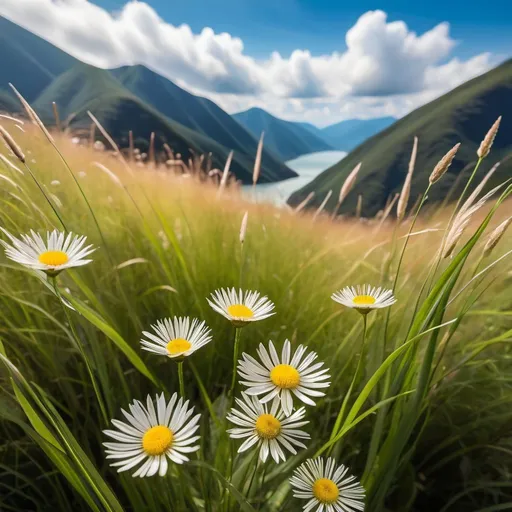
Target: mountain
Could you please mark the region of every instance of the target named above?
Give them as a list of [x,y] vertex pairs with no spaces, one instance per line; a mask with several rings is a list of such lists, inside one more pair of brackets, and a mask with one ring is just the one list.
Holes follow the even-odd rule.
[[[0,55],[0,91],[10,90],[7,83],[23,85],[23,93],[28,102],[32,102],[39,94],[45,88],[58,76],[78,61],[71,56],[39,37],[0,16],[0,45],[2,49]],[[0,98],[0,108],[4,104]]]
[[[72,117],[73,130],[85,130],[92,123],[86,111],[91,111],[115,140],[123,147],[128,146],[128,131],[133,130],[136,142],[139,147],[146,148],[149,134],[154,130],[156,137],[156,148],[162,147],[164,141],[187,160],[191,155],[191,149],[195,154],[212,153],[212,162],[215,167],[222,168],[228,156],[230,149],[197,131],[192,130],[174,121],[124,87],[116,78],[116,72],[96,68],[82,63],[78,63],[53,81],[34,102],[33,106],[45,122],[51,122],[53,114],[51,105],[54,98],[58,98],[59,111],[63,119]],[[266,155],[262,162],[262,182],[278,181],[289,174],[287,167],[271,155]],[[238,178],[247,183],[251,182],[254,157],[239,150],[234,156],[231,168]],[[256,142],[254,141],[254,154],[256,153]]]
[[406,174],[414,135],[419,137],[419,145],[409,204],[413,204],[426,188],[431,171],[442,156],[459,141],[461,146],[448,172],[431,190],[428,201],[433,202],[445,197],[461,170],[476,163],[476,151],[481,141],[498,116],[503,115],[502,123],[491,152],[479,169],[479,176],[483,176],[495,162],[503,160],[493,178],[493,183],[501,182],[512,174],[512,158],[507,158],[512,152],[512,60],[509,60],[492,70],[466,83],[406,116],[359,146],[341,161],[325,171],[307,185],[293,194],[289,199],[289,204],[298,205],[311,191],[316,193],[309,205],[313,207],[319,205],[329,190],[334,191],[326,207],[331,211],[335,206],[339,191],[346,177],[359,161],[363,162],[355,187],[342,205],[341,212],[355,212],[358,194],[363,195],[363,213],[367,216],[375,215],[385,204],[388,197],[400,191]]
[[[250,183],[258,143],[256,138],[219,107],[209,100],[190,94],[163,77],[142,66],[131,66],[110,70],[101,69],[82,63],[49,43],[5,19],[0,17],[0,41],[2,45],[0,56],[0,109],[10,111],[20,106],[14,100],[7,83],[12,82],[35,108],[45,122],[54,123],[51,103],[56,100],[62,120],[72,116],[72,129],[83,129],[91,123],[86,110],[93,113],[121,146],[127,146],[128,130],[133,130],[138,145],[144,149],[153,130],[156,134],[157,145],[166,142],[186,159],[191,155],[191,150],[197,153],[212,153],[213,166],[222,169],[230,150],[235,150],[231,169],[242,182]],[[290,169],[275,155],[263,148],[260,182],[271,182],[295,177],[296,173]]]
[[397,120],[393,117],[383,117],[365,120],[357,119],[346,120],[326,127],[321,130],[322,137],[337,150],[350,151],[369,138],[388,127]]
[[300,123],[291,122],[279,119],[259,108],[252,108],[246,111],[234,114],[233,118],[247,128],[254,136],[259,138],[262,132],[264,132],[264,146],[284,160],[290,160],[305,154],[315,152],[332,150],[333,148],[319,136],[315,134]]

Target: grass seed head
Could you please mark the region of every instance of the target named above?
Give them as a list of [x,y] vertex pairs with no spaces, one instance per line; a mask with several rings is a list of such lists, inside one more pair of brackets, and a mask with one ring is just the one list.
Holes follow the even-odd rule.
[[499,225],[495,229],[490,235],[484,248],[483,255],[485,257],[489,256],[492,251],[500,241],[506,231],[508,227],[512,222],[512,216],[511,216]]
[[450,166],[460,146],[460,143],[458,143],[449,151],[448,151],[438,163],[431,174],[429,180],[430,184],[433,184],[439,180],[446,172]]
[[418,138],[414,137],[413,147],[409,163],[408,172],[398,201],[397,210],[397,216],[398,220],[402,220],[404,218],[408,203],[410,195],[412,176],[414,170],[417,153]]
[[0,125],[0,133],[8,146],[17,158],[23,163],[25,163],[25,156],[23,152],[19,146],[12,137],[7,130]]
[[501,115],[491,127],[482,141],[477,151],[477,156],[481,159],[485,158],[489,153],[495,138],[498,131],[501,120]]

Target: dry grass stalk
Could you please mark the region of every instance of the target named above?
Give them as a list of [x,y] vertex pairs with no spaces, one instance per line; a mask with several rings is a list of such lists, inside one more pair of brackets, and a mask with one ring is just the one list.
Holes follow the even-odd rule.
[[414,170],[417,154],[418,138],[414,137],[413,147],[409,163],[408,172],[406,176],[402,190],[398,201],[397,210],[397,217],[400,222],[404,217],[406,212],[410,194],[412,177]]
[[7,145],[18,159],[23,163],[25,163],[25,156],[23,152],[19,146],[14,140],[7,130],[4,127],[0,125],[0,133]]
[[132,162],[134,157],[134,145],[133,132],[134,131],[130,130],[128,136],[129,134],[129,161]]
[[362,206],[363,198],[362,194],[359,194],[358,197],[356,209],[356,218],[360,219],[362,211]]
[[258,145],[257,150],[254,167],[253,174],[253,185],[254,187],[257,183],[260,175],[261,166],[262,152],[263,148],[264,132],[262,132]]
[[149,149],[149,163],[155,165],[156,165],[155,154],[155,147],[154,149],[155,141],[155,132],[151,132],[150,136]]
[[353,187],[362,164],[360,161],[347,177],[344,182],[341,188],[337,203],[332,215],[333,220],[337,216],[339,209]]
[[175,159],[175,157],[174,153],[170,147],[167,143],[164,143],[163,146],[168,158],[168,159],[173,160]]
[[95,161],[92,163],[110,177],[111,180],[117,185],[121,187],[123,186],[122,182],[121,181],[117,175],[103,164],[99,162]]
[[400,196],[397,192],[392,199],[388,204],[383,211],[381,211],[380,221],[375,231],[376,232],[378,232],[382,227],[384,223],[388,217],[394,206],[399,197]]
[[226,161],[220,182],[219,186],[218,195],[220,195],[226,186],[228,180],[229,172],[234,153],[234,151],[230,151],[230,152]]
[[478,157],[482,159],[486,157],[489,153],[499,128],[500,123],[502,117],[500,116],[494,123],[485,136],[480,145],[477,151]]
[[95,134],[96,126],[94,122],[92,123],[91,124],[89,130],[89,145],[92,147],[94,145],[95,141]]
[[313,198],[315,194],[314,190],[313,192],[312,190],[303,201],[295,208],[294,213],[297,213],[303,210],[306,206]]
[[44,125],[36,113],[29,104],[24,98],[10,82],[9,85],[12,89],[22,104],[29,117],[41,130],[51,143],[55,146],[55,142],[53,138]]
[[322,212],[331,196],[333,192],[332,193],[332,189],[330,190],[329,190],[324,199],[318,208],[315,212],[313,216],[313,219],[316,219],[318,215]]
[[129,174],[133,175],[133,172],[120,151],[118,146],[101,124],[91,112],[87,110],[87,113],[94,123],[98,128],[102,134],[112,147],[114,151],[115,155],[124,165],[127,170],[128,170]]
[[511,216],[500,224],[490,235],[484,248],[483,255],[485,257],[489,256],[492,251],[500,241],[507,229],[512,222],[512,216]]
[[243,244],[245,240],[246,230],[247,230],[248,216],[248,211],[246,211],[242,220],[241,226],[239,240],[240,238],[240,243]]
[[456,246],[475,213],[483,207],[487,200],[506,184],[506,182],[494,188],[475,203],[476,198],[479,194],[485,184],[497,168],[496,164],[486,176],[461,208],[455,217],[446,238],[446,242],[442,248],[442,254],[443,258],[449,257],[453,252]]
[[56,123],[56,127],[57,131],[61,132],[62,131],[61,126],[60,118],[57,105],[56,102],[52,102],[52,107],[55,120]]
[[24,172],[15,165],[7,158],[2,154],[0,152],[0,160],[1,160],[9,167],[21,174],[24,174]]
[[4,114],[0,114],[0,118],[8,119],[8,120],[12,121],[21,125],[22,125],[26,124],[20,119]]
[[431,185],[438,181],[446,172],[450,166],[460,146],[460,143],[457,143],[451,150],[446,153],[443,157],[437,164],[432,172],[430,176],[429,181]]

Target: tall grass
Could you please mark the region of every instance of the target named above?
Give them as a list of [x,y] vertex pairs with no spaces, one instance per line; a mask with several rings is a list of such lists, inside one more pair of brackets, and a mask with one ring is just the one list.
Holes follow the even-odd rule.
[[[130,168],[113,156],[75,145],[61,135],[53,134],[63,160],[40,131],[27,125],[18,134],[11,120],[1,122],[14,135],[28,167],[24,169],[6,147],[1,161],[1,226],[13,234],[62,228],[85,235],[98,248],[91,265],[59,275],[59,288],[71,309],[63,308],[50,284],[3,257],[0,264],[0,354],[1,510],[98,510],[296,511],[304,505],[292,496],[288,479],[296,465],[315,454],[331,454],[363,482],[367,511],[491,511],[512,508],[511,460],[512,390],[510,354],[511,326],[510,263],[505,254],[512,249],[506,233],[492,251],[484,250],[490,232],[510,215],[507,183],[472,217],[450,258],[442,258],[441,246],[456,214],[450,204],[443,210],[423,208],[421,215],[398,222],[391,218],[391,207],[382,220],[331,219],[319,210],[313,215],[244,202],[236,190],[226,188],[220,195],[214,185],[144,167]],[[281,465],[256,463],[252,453],[236,456],[236,445],[225,435],[235,328],[209,308],[205,298],[216,288],[238,286],[242,275],[244,288],[259,290],[276,304],[276,315],[241,330],[240,349],[253,355],[258,344],[271,339],[280,347],[286,338],[315,350],[331,369],[332,383],[325,397],[307,409],[309,448]],[[139,342],[143,330],[160,318],[177,315],[201,318],[212,328],[214,340],[191,357],[184,366],[184,393],[202,413],[200,453],[184,466],[171,465],[167,476],[139,480],[108,467],[103,451],[105,421],[82,352],[91,363],[108,418],[119,418],[119,411],[132,401],[163,391],[168,396],[179,389],[178,368],[172,361],[141,352]],[[390,310],[370,313],[364,323],[356,311],[340,308],[329,296],[343,286],[367,282],[394,289],[398,302]],[[243,220],[243,251],[239,240]]]

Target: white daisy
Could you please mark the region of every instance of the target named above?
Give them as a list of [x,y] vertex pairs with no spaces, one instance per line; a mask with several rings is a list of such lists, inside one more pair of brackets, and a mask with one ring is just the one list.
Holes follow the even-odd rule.
[[207,299],[211,307],[216,311],[232,322],[236,327],[242,327],[251,322],[262,320],[275,314],[274,309],[274,304],[265,296],[261,296],[259,292],[255,291],[245,291],[232,289],[220,289],[211,294],[212,300]]
[[305,461],[295,470],[290,482],[294,490],[294,497],[309,500],[302,510],[307,512],[315,510],[319,512],[343,512],[364,511],[365,490],[353,475],[346,476],[349,470],[343,465],[337,467],[334,458],[318,458]]
[[204,322],[194,319],[174,317],[173,319],[168,318],[163,320],[159,320],[156,325],[151,326],[155,334],[145,331],[142,333],[147,339],[141,339],[142,349],[154,353],[172,358],[183,358],[189,356],[197,350],[211,341],[211,331]]
[[12,245],[2,240],[0,242],[4,246],[7,258],[27,267],[44,272],[51,276],[55,276],[64,269],[86,265],[93,260],[83,259],[95,250],[91,245],[84,247],[86,240],[86,236],[78,236],[71,233],[66,234],[55,230],[46,234],[46,243],[41,235],[31,230],[30,234],[22,234],[21,239],[17,239],[4,229],[0,228],[8,237]]
[[369,285],[346,287],[330,296],[335,301],[347,307],[355,309],[364,314],[369,313],[371,310],[388,307],[394,304],[396,300],[393,294],[392,290],[384,289],[380,287],[376,288]]
[[242,353],[242,358],[238,363],[238,373],[244,380],[239,382],[248,388],[246,392],[250,395],[266,395],[259,399],[263,404],[273,399],[280,401],[286,416],[290,416],[293,409],[293,402],[292,393],[304,403],[314,406],[315,402],[309,397],[321,397],[326,394],[317,389],[329,387],[330,382],[326,382],[330,377],[327,369],[321,369],[324,364],[323,362],[312,364],[318,356],[314,351],[303,357],[308,349],[300,344],[292,357],[291,355],[291,341],[285,340],[280,359],[271,340],[269,344],[269,352],[261,342],[257,351],[262,363],[246,353]]
[[227,431],[232,438],[247,438],[238,449],[238,453],[242,453],[256,444],[260,447],[259,457],[264,463],[270,454],[276,463],[287,460],[281,445],[293,454],[297,454],[295,447],[306,448],[306,446],[297,439],[310,439],[309,434],[297,428],[305,425],[310,422],[303,420],[306,408],[302,407],[286,419],[279,402],[273,402],[269,412],[267,404],[261,404],[257,398],[242,392],[242,400],[236,398],[236,403],[241,410],[233,408],[227,416],[228,420],[242,428],[234,428]]
[[106,447],[107,459],[120,459],[110,465],[118,468],[118,472],[126,471],[142,463],[132,476],[137,477],[153,476],[158,472],[160,476],[164,476],[168,468],[168,458],[179,465],[189,460],[185,454],[199,450],[199,445],[190,446],[201,437],[193,435],[199,427],[198,423],[201,415],[197,414],[191,419],[194,409],[189,407],[189,402],[181,398],[177,401],[178,394],[175,392],[167,404],[163,393],[156,397],[156,410],[151,396],[147,396],[147,408],[138,399],[129,405],[130,414],[122,409],[121,411],[129,423],[112,419],[112,423],[119,430],[103,430],[104,434],[120,442],[106,442],[102,444]]

